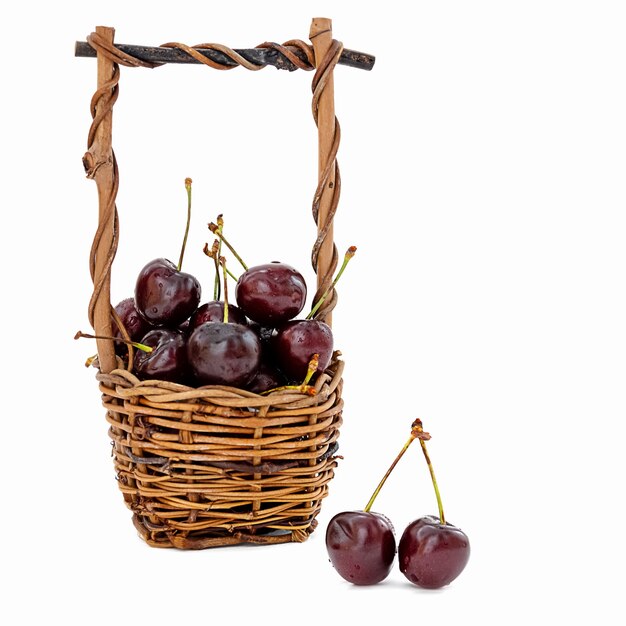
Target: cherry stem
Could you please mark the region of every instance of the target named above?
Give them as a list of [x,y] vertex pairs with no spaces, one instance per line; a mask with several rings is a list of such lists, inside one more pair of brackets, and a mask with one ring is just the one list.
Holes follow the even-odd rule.
[[339,280],[351,258],[355,255],[357,249],[355,246],[351,246],[345,253],[343,264],[329,287],[323,294],[307,316],[306,319],[311,319],[319,309],[326,299],[331,291],[333,290]]
[[308,364],[307,373],[303,381],[302,386],[307,386],[313,376],[317,370],[319,366],[319,353],[315,353],[311,358]]
[[227,277],[226,262],[224,257],[220,255],[219,259],[219,263],[223,270],[224,292],[224,303],[223,307],[224,311],[223,322],[228,324],[228,300]]
[[[442,525],[446,525],[442,502],[437,482],[435,476],[434,471],[426,446],[424,439],[420,438],[420,443],[431,477],[437,501],[439,513],[439,517]],[[416,428],[423,433],[421,420],[417,419],[416,421],[417,425]]]
[[[206,256],[215,260],[216,271],[219,272],[219,258],[216,254],[216,247],[217,239],[214,244],[212,249],[209,249],[208,244],[205,244],[203,251]],[[236,282],[239,279],[226,267],[227,274]],[[219,290],[217,293],[214,293],[214,299],[219,300],[221,294]]]
[[[222,244],[221,239],[216,239],[213,246],[216,272],[215,276],[214,293],[214,299],[219,300],[221,293],[221,289],[219,271],[219,259],[221,255]],[[219,232],[222,233],[223,231],[223,226],[224,222],[222,213],[217,216],[217,224]]]
[[317,390],[313,386],[309,385],[310,380],[317,370],[319,365],[319,353],[314,353],[308,364],[307,373],[302,383],[298,385],[286,385],[270,389],[263,392],[259,395],[266,395],[272,392],[295,389],[302,393],[313,396],[317,394]]
[[98,335],[94,335],[88,334],[78,331],[73,339],[85,338],[96,339],[107,339],[133,346],[134,347],[145,352],[150,353],[153,351],[153,348],[144,344],[136,342],[124,340],[124,339],[117,337]]
[[187,218],[185,232],[181,249],[181,251],[177,268],[179,272],[181,269],[189,232],[191,215],[191,196],[192,178],[185,178],[185,186],[187,193],[188,202],[187,203]]
[[209,248],[208,243],[205,243],[203,250],[204,254],[210,258],[214,261],[215,273],[214,296],[214,300],[219,300],[221,295],[221,282],[219,276],[219,264],[218,260],[219,241],[215,238],[212,248]]
[[369,501],[364,509],[364,512],[370,512],[375,500],[389,476],[412,442],[417,438],[421,440],[431,438],[428,433],[424,432],[421,426],[421,421],[415,420],[412,425],[411,430],[411,435],[402,448],[376,488]]
[[229,249],[240,263],[244,269],[244,270],[248,270],[248,266],[244,262],[233,247],[223,235],[220,231],[220,229],[218,225],[212,222],[208,224],[209,230],[219,238]]

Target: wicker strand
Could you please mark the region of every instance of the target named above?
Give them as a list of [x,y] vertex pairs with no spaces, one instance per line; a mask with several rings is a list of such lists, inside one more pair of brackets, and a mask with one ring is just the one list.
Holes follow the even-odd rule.
[[157,67],[157,64],[141,60],[128,54],[124,53],[105,39],[97,32],[92,32],[87,38],[87,42],[99,53],[107,57],[117,65],[121,65],[129,67],[141,67],[152,68]]
[[[223,70],[229,70],[235,67],[240,66],[251,71],[256,71],[263,69],[264,65],[258,65],[246,60],[245,58],[230,48],[220,44],[208,43],[198,44],[192,47],[182,43],[175,42],[161,44],[162,47],[179,49],[195,59],[199,62],[214,69]],[[216,62],[198,52],[195,48],[200,48],[220,51],[237,65],[228,65]]]
[[[315,69],[315,60],[312,46],[301,40],[294,39],[288,41],[281,45],[273,42],[266,42],[257,46],[257,48],[269,48],[275,50],[290,61],[296,68],[308,71]],[[287,46],[295,47],[302,51],[306,57],[306,61],[301,59],[287,48]]]
[[[337,159],[337,153],[339,148],[341,133],[339,122],[335,115],[334,122],[335,130],[331,149],[320,176],[318,186],[314,195],[312,206],[313,217],[318,227],[318,235],[312,250],[311,262],[314,270],[318,272],[320,250],[327,237],[333,222],[339,201],[341,190],[341,179]],[[312,82],[313,97],[312,102],[312,112],[316,125],[318,125],[318,111],[319,101],[337,63],[343,49],[343,43],[333,39],[330,47],[321,64],[317,69]],[[338,251],[333,241],[332,252],[332,257],[325,273],[318,278],[319,287],[312,301],[317,302],[330,286],[338,263]],[[323,223],[319,224],[320,203],[324,192],[327,188],[331,172],[335,177],[329,209]],[[324,321],[337,305],[337,293],[334,287],[314,317]]]
[[[108,195],[104,219],[100,220],[91,247],[89,263],[90,273],[94,286],[93,292],[88,307],[88,317],[90,324],[94,327],[94,316],[95,306],[110,273],[113,261],[116,254],[119,238],[119,225],[116,201],[119,184],[119,175],[117,163],[114,152],[112,150],[113,183]],[[106,116],[111,113],[118,96],[119,88],[118,84],[120,76],[119,66],[114,64],[113,78],[95,91],[90,104],[92,120],[88,133],[87,150],[83,158],[83,164],[87,178],[94,179],[99,168],[106,163],[99,161],[95,161],[92,152],[98,128]],[[104,232],[111,218],[113,212],[113,235],[110,247],[106,252],[106,261],[102,271],[96,275],[96,258],[101,251],[99,249]],[[97,40],[103,39],[98,35]]]

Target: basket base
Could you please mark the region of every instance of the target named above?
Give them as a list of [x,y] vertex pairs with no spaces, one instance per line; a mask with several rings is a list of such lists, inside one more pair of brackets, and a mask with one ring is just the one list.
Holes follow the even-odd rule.
[[210,548],[243,544],[262,545],[270,545],[294,542],[299,543],[306,541],[317,525],[317,521],[313,520],[308,530],[298,529],[291,531],[284,531],[265,534],[252,534],[241,532],[235,532],[229,535],[191,536],[169,532],[149,530],[139,515],[133,513],[133,523],[141,539],[151,547],[166,548],[174,548],[186,550],[201,550]]

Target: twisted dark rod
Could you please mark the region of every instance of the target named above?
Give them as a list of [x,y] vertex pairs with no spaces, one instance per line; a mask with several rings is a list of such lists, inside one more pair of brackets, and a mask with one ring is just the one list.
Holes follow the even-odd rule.
[[[115,44],[116,48],[123,52],[143,61],[160,64],[165,63],[196,63],[200,62],[178,48],[156,47],[122,44]],[[279,69],[293,71],[298,68],[276,49],[259,47],[250,49],[236,49],[235,51],[247,60],[256,65],[263,66],[273,66]],[[339,59],[338,64],[365,70],[371,70],[375,62],[375,57],[369,54],[351,50],[344,49]],[[233,67],[238,64],[220,51],[206,48],[196,48],[200,53],[210,59],[220,64]],[[96,57],[96,51],[87,41],[77,41],[75,45],[75,57]],[[301,60],[306,63],[307,59],[303,51],[293,46],[286,47]]]

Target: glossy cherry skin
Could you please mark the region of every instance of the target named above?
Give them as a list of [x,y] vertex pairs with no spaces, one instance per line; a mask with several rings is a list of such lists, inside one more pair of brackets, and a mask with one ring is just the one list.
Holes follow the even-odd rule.
[[278,367],[292,381],[302,381],[307,374],[309,362],[314,354],[319,354],[318,372],[327,368],[332,358],[334,342],[331,328],[324,322],[317,320],[293,320],[286,323],[279,328],[272,340],[272,348]]
[[272,339],[276,332],[275,328],[263,326],[254,321],[250,320],[248,325],[258,336],[264,346],[269,346]]
[[[140,314],[135,305],[134,297],[128,297],[119,302],[115,307],[115,311],[120,319],[131,340],[136,342],[140,341],[143,336],[153,328]],[[128,347],[123,342],[116,342],[115,347],[116,353],[123,355],[127,353]],[[112,321],[112,334],[116,337],[123,338],[121,332],[113,319]]]
[[394,530],[390,521],[383,514],[360,511],[345,511],[335,515],[328,524],[325,537],[327,551],[332,565],[342,578],[356,585],[372,585],[380,582],[388,576],[392,568],[396,552],[396,544]]
[[207,322],[197,327],[187,339],[187,357],[196,379],[202,385],[212,384],[244,387],[253,379],[259,368],[261,357],[261,346],[257,335],[248,327],[240,324],[217,322]]
[[201,287],[199,281],[192,275],[178,270],[172,262],[162,257],[151,261],[143,267],[137,279],[135,289],[135,303],[138,310],[143,317],[154,326],[167,326],[172,328],[185,321],[198,307],[201,297]]
[[288,382],[282,373],[272,364],[262,358],[258,371],[254,377],[247,386],[246,389],[255,393],[261,393],[286,385]]
[[399,565],[401,571],[409,581],[418,586],[429,589],[437,589],[449,584],[460,575],[467,564],[470,554],[470,545],[468,537],[461,529],[448,523],[441,525],[440,518],[433,516],[425,516],[411,522],[404,531],[400,540],[398,549]]
[[152,352],[147,353],[138,349],[134,351],[133,370],[136,376],[141,379],[154,379],[184,383],[187,377],[188,370],[185,338],[181,331],[158,328],[150,331],[141,339],[141,343],[153,348]]
[[[200,305],[192,315],[189,320],[189,331],[192,332],[196,328],[203,323],[215,321],[224,322],[224,301],[214,300]],[[236,323],[246,325],[248,321],[244,313],[237,306],[228,304],[228,322]]]
[[274,262],[251,267],[239,276],[235,289],[235,295],[237,304],[248,318],[264,326],[274,327],[297,316],[303,308],[306,300],[307,288],[303,276],[294,268],[284,263]]

